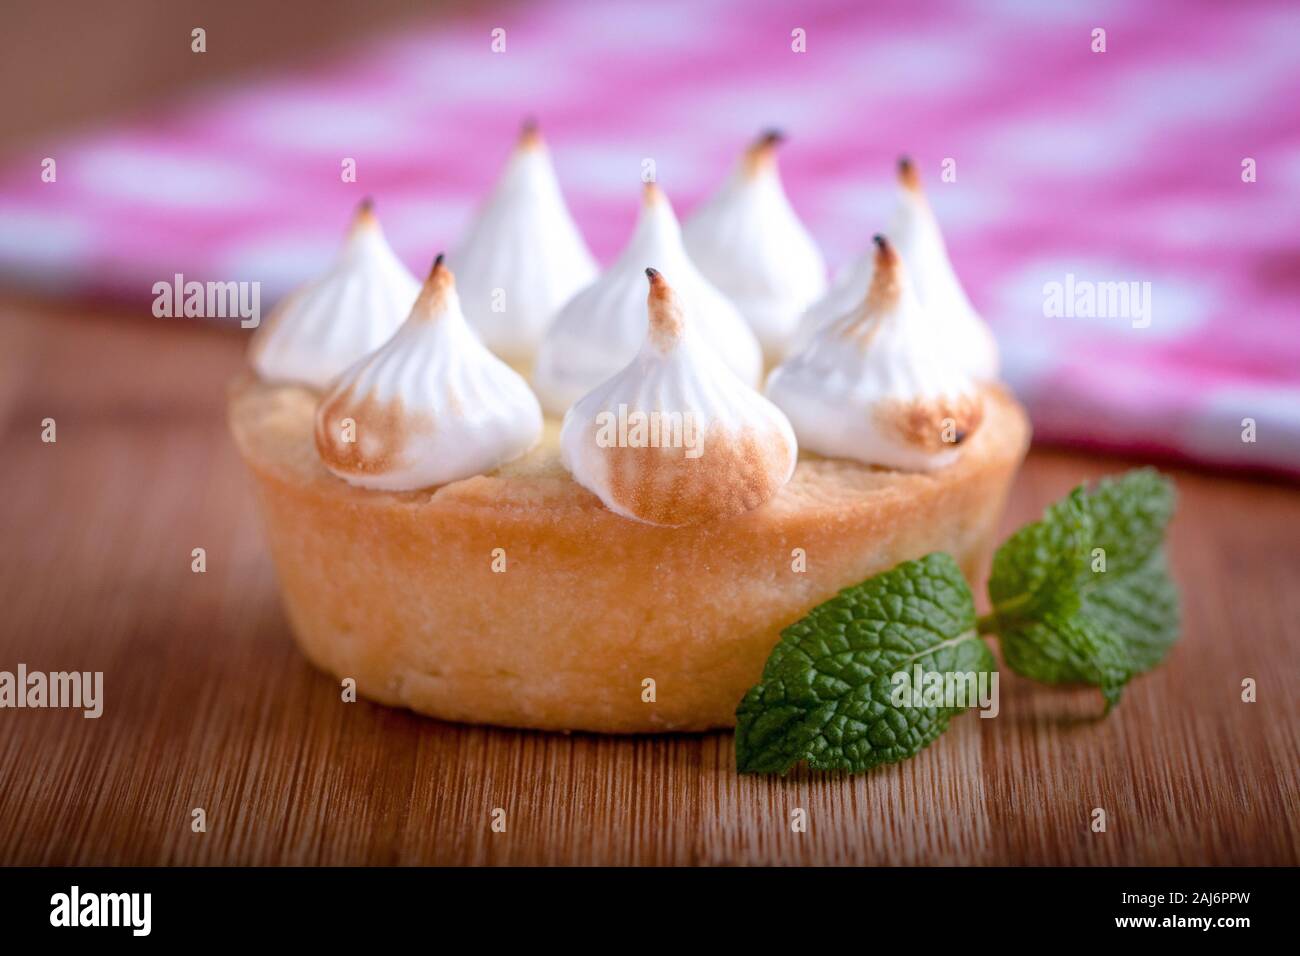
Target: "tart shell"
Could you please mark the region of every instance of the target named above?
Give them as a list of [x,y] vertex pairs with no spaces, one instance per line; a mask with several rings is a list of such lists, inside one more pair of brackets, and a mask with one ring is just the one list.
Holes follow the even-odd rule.
[[780,630],[841,589],[904,561],[935,551],[948,551],[973,578],[988,560],[1010,485],[1028,446],[1030,427],[1022,409],[1002,386],[985,389],[985,418],[956,463],[932,473],[902,473],[802,453],[793,478],[770,503],[742,515],[684,528],[661,528],[618,517],[568,475],[559,459],[557,422],[549,421],[540,447],[492,473],[417,492],[395,493],[358,489],[332,476],[318,460],[312,436],[317,393],[296,386],[268,386],[247,375],[230,386],[229,420],[238,448],[251,469],[292,632],[308,659],[337,678],[353,678],[362,697],[446,720],[543,729],[625,733],[702,730],[733,726],[736,704],[758,679]]

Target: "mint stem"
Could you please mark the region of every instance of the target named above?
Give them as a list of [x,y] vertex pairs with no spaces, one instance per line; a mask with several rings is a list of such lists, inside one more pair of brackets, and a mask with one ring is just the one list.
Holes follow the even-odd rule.
[[1033,595],[1027,592],[1005,600],[993,607],[989,614],[977,618],[976,625],[979,634],[991,634],[997,636],[1001,628],[999,621],[1000,616],[1004,618],[1021,607],[1029,603]]

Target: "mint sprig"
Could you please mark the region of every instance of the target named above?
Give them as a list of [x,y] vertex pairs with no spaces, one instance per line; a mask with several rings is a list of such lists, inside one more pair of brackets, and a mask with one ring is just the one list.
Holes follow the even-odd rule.
[[969,589],[952,557],[937,553],[903,564],[845,590],[784,630],[764,669],[761,682],[748,692],[737,709],[736,754],[740,772],[785,772],[804,761],[813,769],[859,772],[913,756],[945,731],[951,718],[969,706],[922,705],[897,693],[897,675],[919,665],[924,672],[977,675],[995,673],[997,664],[979,633],[997,634],[1008,666],[1025,677],[1049,683],[1084,683],[1101,689],[1108,712],[1131,677],[1160,663],[1179,633],[1178,594],[1166,570],[1162,541],[1175,504],[1171,482],[1146,468],[1101,482],[1091,493],[1082,485],[1010,538],[996,553],[989,585],[992,613],[976,621]]
[[1179,634],[1178,596],[1167,573],[1163,549],[1165,529],[1175,507],[1173,485],[1153,470],[1145,469],[1102,481],[1092,493],[1078,487],[1066,499],[1048,508],[1043,519],[1021,529],[996,552],[989,584],[993,613],[984,624],[999,636],[1006,663],[1023,676],[1048,683],[1083,683],[1100,687],[1108,709],[1117,702],[1123,687],[1133,676],[1158,664]]
[[761,683],[751,689],[739,706],[736,743],[738,768],[743,772],[784,772],[803,759],[814,769],[859,771],[912,756],[947,729],[949,719],[964,708],[936,706],[894,706],[892,675],[920,666],[927,671],[995,672],[997,663],[975,629],[976,618],[970,590],[954,560],[946,554],[932,554],[919,560],[910,561],[846,590],[785,630],[767,663]]

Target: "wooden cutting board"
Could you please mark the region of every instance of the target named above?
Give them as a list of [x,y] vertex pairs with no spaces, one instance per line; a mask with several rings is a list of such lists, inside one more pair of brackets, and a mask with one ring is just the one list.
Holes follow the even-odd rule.
[[[0,864],[926,864],[1295,864],[1300,858],[1296,644],[1300,639],[1300,492],[1290,486],[1171,468],[1182,498],[1171,536],[1172,565],[1185,593],[1185,635],[1165,667],[1132,683],[1116,711],[1102,720],[1097,693],[1035,686],[1004,672],[1000,718],[961,717],[936,744],[911,761],[858,777],[797,772],[783,779],[736,776],[730,734],[631,739],[459,727],[364,703],[343,704],[337,684],[308,665],[292,644],[245,476],[224,427],[224,384],[241,364],[242,333],[178,322],[85,314],[0,299],[0,488],[0,670],[103,670],[105,704],[100,720],[58,710],[0,710]],[[1036,449],[1019,478],[1006,528],[1028,521],[1075,484],[1133,463]],[[1258,702],[1243,703],[1240,684],[1248,676],[1258,681]],[[41,421],[57,421],[57,443],[41,442]],[[1094,807],[1107,810],[1107,832],[1091,832]],[[195,547],[206,548],[207,572],[190,570]],[[194,809],[205,810],[206,833],[191,829]],[[806,831],[791,829],[793,811],[804,810]],[[504,809],[505,833],[491,829],[496,808]]]

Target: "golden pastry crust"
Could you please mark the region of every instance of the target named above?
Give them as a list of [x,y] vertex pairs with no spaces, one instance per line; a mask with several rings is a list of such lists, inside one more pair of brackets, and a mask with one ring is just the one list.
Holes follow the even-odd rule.
[[[682,528],[655,527],[614,515],[569,476],[558,459],[558,423],[549,420],[542,445],[493,473],[417,492],[384,492],[355,488],[329,474],[317,456],[312,429],[317,395],[301,387],[265,385],[247,375],[231,385],[228,414],[237,445],[252,470],[291,627],[307,657],[338,678],[353,677],[362,696],[447,720],[549,729],[619,732],[687,731],[732,726],[737,702],[758,677],[780,630],[841,589],[905,560],[938,550],[950,552],[974,576],[989,554],[1010,483],[1027,447],[1030,429],[1023,411],[1006,390],[992,385],[984,390],[984,423],[964,444],[960,460],[935,472],[914,475],[801,454],[793,479],[770,502],[745,514]],[[654,702],[646,701],[646,679],[654,680]]]

